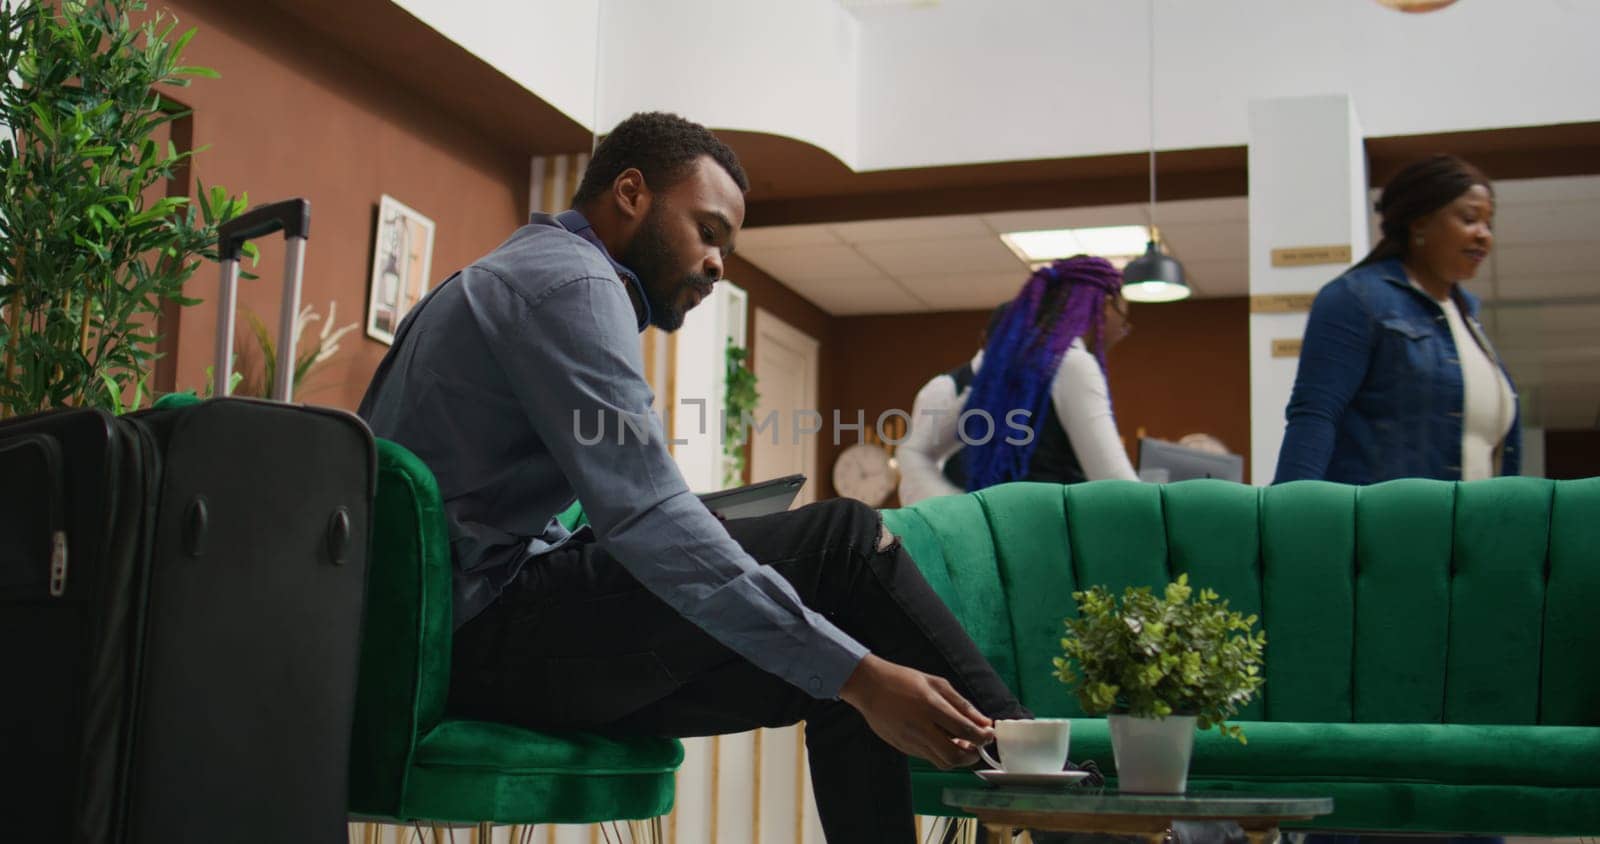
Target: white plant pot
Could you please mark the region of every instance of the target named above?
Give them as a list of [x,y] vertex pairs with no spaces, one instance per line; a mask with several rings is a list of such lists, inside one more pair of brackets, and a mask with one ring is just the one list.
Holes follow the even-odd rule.
[[1196,716],[1171,716],[1159,719],[1143,718],[1112,714],[1108,719],[1117,773],[1119,791],[1131,793],[1161,794],[1181,794],[1186,791],[1188,770],[1194,743]]

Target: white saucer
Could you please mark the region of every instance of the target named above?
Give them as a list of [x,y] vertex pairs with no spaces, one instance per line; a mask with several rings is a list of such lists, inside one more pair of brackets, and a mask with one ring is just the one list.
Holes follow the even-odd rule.
[[1074,784],[1089,776],[1089,772],[1081,770],[1065,770],[1057,772],[1037,773],[1013,773],[992,769],[973,771],[976,775],[991,784],[1005,786],[1013,785],[1030,786],[1058,786]]

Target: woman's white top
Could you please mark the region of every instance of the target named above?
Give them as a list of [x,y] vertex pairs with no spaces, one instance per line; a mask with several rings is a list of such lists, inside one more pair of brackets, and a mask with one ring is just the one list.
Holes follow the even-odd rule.
[[[927,498],[965,493],[942,475],[942,466],[961,446],[958,435],[958,421],[969,390],[958,393],[954,379],[949,373],[942,373],[925,384],[915,397],[905,440],[896,447],[895,456],[900,473],[899,498],[903,507]],[[972,358],[971,365],[975,374],[981,364],[982,350]]]
[[[1443,311],[1457,352],[1464,388],[1462,413],[1461,480],[1473,480],[1495,477],[1499,472],[1499,450],[1513,423],[1516,410],[1514,394],[1504,373],[1463,317],[1453,295],[1441,300],[1435,299]],[[1413,280],[1413,286],[1424,289]]]
[[1052,385],[1052,402],[1085,476],[1089,481],[1111,479],[1139,480],[1120,438],[1112,409],[1109,386],[1097,359],[1088,351],[1081,338],[1075,339],[1063,358]]
[[[1097,359],[1088,351],[1081,338],[1074,340],[1058,367],[1051,388],[1051,400],[1087,480],[1119,479],[1134,480],[1139,479],[1118,434],[1112,409],[1108,384]],[[912,418],[906,440],[896,448],[901,478],[899,495],[902,506],[912,504],[925,498],[963,493],[942,475],[942,464],[961,447],[957,425],[968,394],[956,391],[954,379],[945,373],[929,381],[918,393],[913,404]],[[981,351],[972,360],[973,372],[978,372],[983,358]],[[1029,420],[1039,425],[1043,420]]]

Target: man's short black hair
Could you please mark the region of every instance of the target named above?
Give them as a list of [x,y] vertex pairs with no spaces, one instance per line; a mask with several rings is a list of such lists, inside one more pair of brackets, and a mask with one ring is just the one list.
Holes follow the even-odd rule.
[[654,191],[666,190],[688,174],[692,164],[702,156],[710,156],[732,177],[742,191],[749,191],[749,182],[734,152],[704,127],[674,114],[662,112],[639,112],[624,120],[603,138],[594,153],[572,201],[573,207],[580,207],[608,191],[621,173],[630,168],[639,168],[648,187]]

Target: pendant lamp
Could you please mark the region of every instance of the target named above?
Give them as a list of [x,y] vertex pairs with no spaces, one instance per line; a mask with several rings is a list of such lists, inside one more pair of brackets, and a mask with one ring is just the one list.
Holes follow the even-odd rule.
[[1182,266],[1176,259],[1162,252],[1155,224],[1156,187],[1155,100],[1155,0],[1149,0],[1149,118],[1150,124],[1149,175],[1150,197],[1150,236],[1145,253],[1124,266],[1122,294],[1128,301],[1149,303],[1178,301],[1189,297],[1191,292]]

